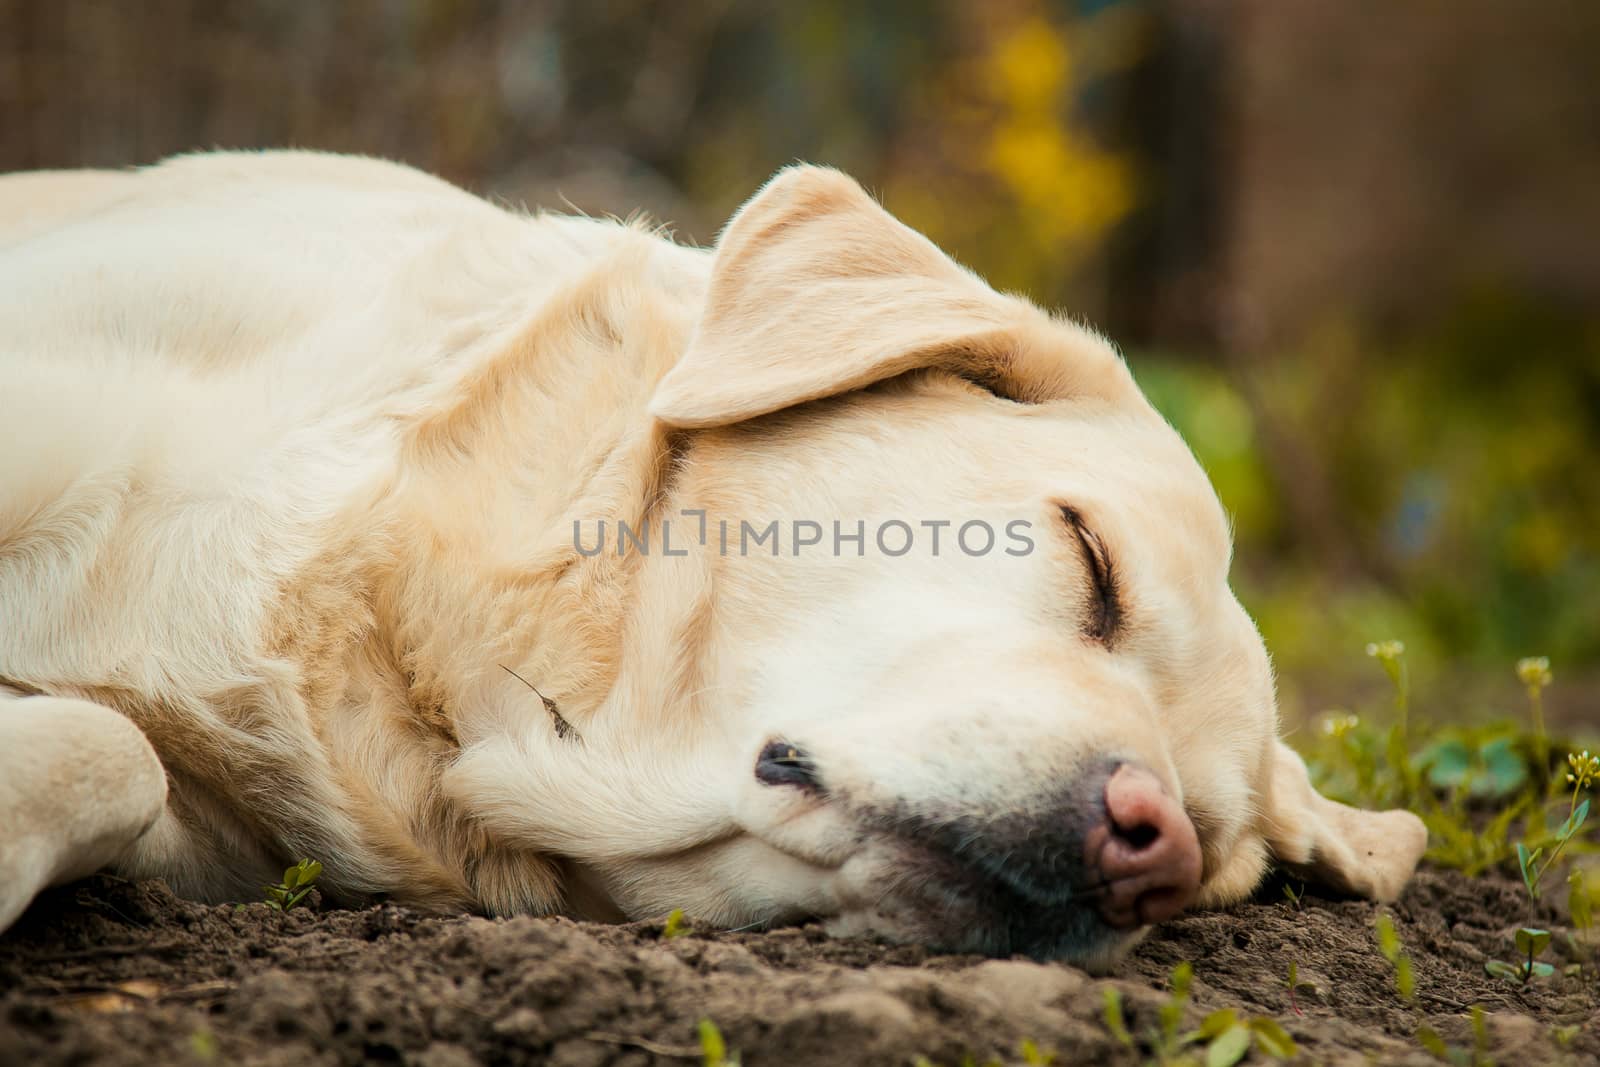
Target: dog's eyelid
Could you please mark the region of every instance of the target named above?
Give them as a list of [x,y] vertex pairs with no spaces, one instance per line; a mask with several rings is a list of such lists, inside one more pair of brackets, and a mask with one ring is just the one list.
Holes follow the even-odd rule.
[[1095,595],[1095,605],[1085,622],[1085,634],[1093,640],[1110,647],[1122,623],[1122,613],[1114,561],[1106,544],[1085,520],[1079,510],[1068,504],[1058,504],[1060,513],[1077,540],[1090,571]]

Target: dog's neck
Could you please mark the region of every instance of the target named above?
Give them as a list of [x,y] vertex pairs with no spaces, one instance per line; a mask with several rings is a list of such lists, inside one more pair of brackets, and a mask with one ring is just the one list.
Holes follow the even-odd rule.
[[[372,589],[372,630],[343,669],[368,683],[356,687],[367,706],[346,706],[334,715],[404,717],[407,752],[378,754],[375,729],[356,731],[368,750],[333,754],[336,762],[361,765],[357,777],[374,782],[404,759],[441,774],[464,748],[516,734],[555,734],[550,707],[581,736],[608,709],[627,705],[631,714],[668,714],[694,686],[694,678],[644,679],[624,675],[622,645],[641,596],[659,598],[684,589],[684,582],[651,580],[645,573],[657,557],[620,550],[614,535],[619,519],[637,531],[665,502],[677,442],[645,411],[655,383],[675,361],[693,326],[694,303],[658,284],[663,265],[649,255],[658,240],[639,234],[648,245],[601,266],[533,312],[515,332],[405,428],[400,473],[377,506],[379,535],[367,529],[362,556],[381,540],[383,564]],[[406,796],[428,795],[432,811],[395,812],[406,826],[430,828],[420,846],[466,876],[474,897],[493,911],[538,907],[554,876],[542,856],[520,855],[436,790],[406,790]],[[674,641],[678,637],[634,627],[629,642]],[[603,551],[592,554],[594,533],[603,521],[612,533]],[[384,690],[404,697],[379,709]],[[692,621],[692,602],[679,614]],[[662,657],[629,657],[658,664]]]
[[[459,694],[489,673],[499,683],[505,666],[524,676],[576,723],[595,710],[616,675],[620,632],[642,556],[618,552],[614,542],[594,556],[580,551],[574,523],[593,531],[599,521],[639,526],[662,501],[673,443],[645,411],[656,381],[670,368],[693,326],[689,312],[654,289],[647,254],[628,253],[602,264],[536,310],[496,352],[480,361],[405,431],[401,477],[386,512],[397,561],[378,606],[407,673],[412,704],[434,725],[470,735],[472,709],[459,703]],[[529,699],[530,714],[545,716],[539,700]]]

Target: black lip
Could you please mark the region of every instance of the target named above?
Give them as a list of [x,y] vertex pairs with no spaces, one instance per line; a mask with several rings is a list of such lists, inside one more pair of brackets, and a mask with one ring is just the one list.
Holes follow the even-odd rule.
[[767,742],[758,756],[755,771],[757,780],[768,786],[794,786],[818,793],[825,793],[824,787],[816,763],[798,746],[785,740],[778,739]]
[[[1042,959],[1099,959],[1126,942],[1129,932],[1109,925],[1099,911],[1104,884],[1084,851],[1089,830],[1105,823],[1104,782],[1123,761],[1109,756],[1072,771],[1066,783],[1021,805],[969,804],[967,811],[937,815],[904,806],[876,807],[862,815],[863,825],[892,844],[904,869],[892,894],[899,900],[920,903],[915,916],[902,920],[917,928],[916,939],[945,948],[1003,956],[1019,953]],[[835,796],[834,802],[848,804],[849,797]]]
[[1002,957],[1020,954],[1043,960],[1075,960],[1101,956],[1122,944],[1128,932],[1112,928],[1098,911],[1099,886],[1090,884],[1041,890],[1034,885],[988,876],[982,869],[956,860],[947,853],[917,848],[905,869],[901,898],[914,900],[921,920],[915,938],[940,949]]

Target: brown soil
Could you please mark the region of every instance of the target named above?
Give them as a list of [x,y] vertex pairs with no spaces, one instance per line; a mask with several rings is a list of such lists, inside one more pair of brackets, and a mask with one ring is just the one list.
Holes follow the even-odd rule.
[[[175,899],[163,885],[101,878],[46,894],[0,943],[0,1064],[191,1063],[302,1065],[392,1062],[440,1067],[508,1063],[644,1065],[699,1062],[698,1019],[713,1019],[746,1066],[937,1063],[1024,1062],[1020,1044],[1028,1038],[1062,1065],[1140,1063],[1152,1053],[1120,1046],[1102,1023],[1103,985],[1120,988],[1135,1035],[1151,1032],[1172,965],[1192,960],[1195,977],[1189,1024],[1220,1007],[1276,1018],[1295,1036],[1305,1063],[1433,1063],[1412,1035],[1424,1021],[1454,1046],[1470,1045],[1469,1008],[1484,1006],[1494,1058],[1501,1064],[1600,1063],[1600,977],[1587,965],[1579,976],[1558,973],[1576,958],[1553,909],[1537,916],[1558,933],[1546,957],[1559,965],[1557,977],[1520,986],[1485,976],[1484,959],[1508,954],[1513,929],[1530,918],[1520,884],[1424,872],[1391,910],[1418,977],[1415,1004],[1397,997],[1391,967],[1374,948],[1372,904],[1307,896],[1294,910],[1271,885],[1252,904],[1177,920],[1156,930],[1110,979],[1094,979],[1069,966],[937,955],[913,948],[827,939],[813,927],[759,934],[689,933],[663,941],[658,925],[603,926],[559,919],[435,917],[395,907],[277,913],[264,906],[203,906]],[[1285,983],[1291,961],[1304,984],[1294,1012]]]

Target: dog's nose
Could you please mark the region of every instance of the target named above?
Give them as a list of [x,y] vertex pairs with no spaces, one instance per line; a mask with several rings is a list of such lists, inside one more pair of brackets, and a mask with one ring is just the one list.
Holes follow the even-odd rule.
[[1202,858],[1195,827],[1180,804],[1171,797],[1154,773],[1136,764],[1124,763],[1111,774],[1104,787],[1105,823],[1084,835],[1085,859],[1089,867],[1098,872],[1104,887],[1100,900],[1100,912],[1106,923],[1121,930],[1168,920],[1190,904],[1200,887]]

